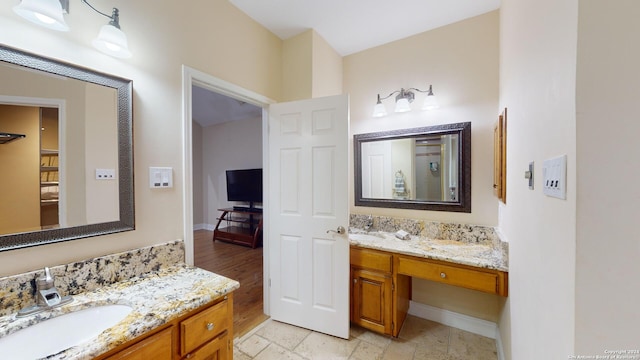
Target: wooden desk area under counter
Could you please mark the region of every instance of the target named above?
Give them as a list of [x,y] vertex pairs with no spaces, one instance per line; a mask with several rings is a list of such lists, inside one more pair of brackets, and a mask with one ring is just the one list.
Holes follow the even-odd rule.
[[[428,280],[506,297],[508,293],[508,275],[505,259],[491,248],[483,249],[483,245],[459,244],[460,251],[448,260],[445,252],[437,250],[450,246],[451,241],[426,240],[415,239],[411,241],[402,241],[389,237],[369,240],[351,241],[350,255],[351,297],[351,322],[373,331],[397,337],[400,331],[407,314],[411,297],[411,278],[415,277]],[[489,254],[494,257],[485,262],[482,256]],[[469,254],[467,259],[460,254]]]

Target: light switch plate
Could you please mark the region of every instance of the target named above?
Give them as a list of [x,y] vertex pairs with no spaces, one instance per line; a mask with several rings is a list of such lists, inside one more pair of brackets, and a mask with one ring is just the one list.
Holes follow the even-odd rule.
[[173,187],[172,171],[172,167],[149,167],[149,180],[150,188],[169,188]]
[[543,193],[548,196],[562,199],[566,199],[566,166],[567,158],[566,154],[561,156],[543,161]]

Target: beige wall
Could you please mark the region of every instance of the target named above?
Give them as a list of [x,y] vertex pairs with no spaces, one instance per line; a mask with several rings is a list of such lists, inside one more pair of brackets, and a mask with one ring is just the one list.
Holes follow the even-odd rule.
[[[496,11],[344,57],[344,92],[350,95],[351,136],[354,134],[468,121],[472,122],[472,214],[379,208],[360,207],[354,206],[353,191],[353,169],[349,169],[350,213],[369,214],[496,226],[497,222],[497,201],[492,192],[492,148],[493,126],[498,114],[498,65],[499,13]],[[414,301],[497,322],[500,299],[495,296],[432,283],[419,279],[414,279]],[[428,112],[417,110],[402,114],[392,114],[393,99],[384,102],[392,115],[374,120],[371,116],[377,92],[384,96],[401,88],[415,87],[425,90],[432,84],[440,103],[440,109]],[[413,104],[414,109],[419,107],[426,94],[416,94],[416,100]]]
[[343,59],[318,33],[311,29],[306,31],[283,42],[283,101],[290,101],[321,97],[342,94]]
[[283,78],[282,101],[291,101],[312,98],[313,94],[313,30],[309,30],[293,37],[285,40],[282,47],[282,66]]
[[342,94],[343,68],[343,59],[317,32],[313,31],[312,36],[313,49],[312,56],[312,98]]
[[[116,91],[107,87],[90,84],[86,89],[85,139],[92,139],[85,144],[85,162],[86,224],[92,224],[113,221],[117,221],[119,217],[118,158],[117,100]],[[111,180],[96,180],[96,169],[115,169],[115,178]]]
[[639,348],[640,298],[640,244],[637,227],[640,211],[640,168],[638,162],[640,151],[637,137],[640,133],[638,118],[638,95],[640,91],[640,43],[638,43],[640,3],[634,0],[621,0],[610,2],[583,0],[579,2],[577,81],[576,95],[577,119],[577,216],[575,307],[575,352],[582,355],[604,355],[604,350]]
[[[509,241],[509,302],[501,314],[500,333],[508,360],[566,359],[573,352],[575,313],[576,210],[576,119],[575,96],[578,1],[532,0],[503,0],[500,12],[500,108],[508,107],[507,152],[507,205],[500,207],[500,228]],[[542,164],[544,159],[567,154],[567,199],[562,200],[545,196],[542,192]],[[534,161],[535,189],[530,191],[522,175],[530,161]]]
[[262,168],[262,118],[253,118],[242,120],[234,121],[206,127],[202,129],[202,168],[203,200],[203,223],[210,228],[214,227],[219,214],[218,209],[231,206],[237,203],[227,201],[226,186],[226,170]]
[[[492,193],[492,126],[498,116],[498,11],[486,14],[344,57],[344,92],[350,94],[351,135],[355,134],[468,121],[472,122],[472,214],[377,208],[355,207],[352,195],[350,199],[351,213],[387,215],[391,216],[497,226],[497,202]],[[440,104],[440,109],[425,112],[418,109],[426,94],[417,93],[412,112],[400,114],[393,114],[393,98],[384,102],[391,114],[382,118],[371,118],[378,92],[383,96],[401,88],[415,87],[424,90],[428,88],[431,83]],[[349,186],[353,195],[353,172],[351,168]]]
[[282,41],[224,0],[196,0],[187,6],[179,2],[167,2],[159,6],[149,6],[145,3],[129,2],[119,3],[121,28],[126,32],[134,57],[125,61],[105,56],[89,45],[103,23],[101,18],[80,2],[71,3],[71,12],[66,18],[72,29],[67,33],[54,32],[32,25],[16,16],[8,5],[0,8],[0,43],[134,80],[134,135],[136,230],[128,232],[0,253],[0,276],[21,272],[183,238],[184,233],[181,176],[174,176],[174,188],[166,191],[150,190],[148,184],[148,166],[169,166],[174,168],[174,174],[180,174],[182,167],[182,153],[181,66],[184,64],[275,100],[280,100],[282,77],[281,67]]

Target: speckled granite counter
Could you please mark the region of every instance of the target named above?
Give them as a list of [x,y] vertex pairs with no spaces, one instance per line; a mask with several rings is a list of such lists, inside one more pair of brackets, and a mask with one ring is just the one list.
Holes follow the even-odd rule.
[[492,243],[467,243],[451,240],[440,240],[411,236],[411,240],[402,240],[395,238],[393,234],[385,233],[376,233],[364,236],[356,231],[356,233],[350,233],[349,237],[351,245],[372,249],[413,256],[444,261],[489,269],[504,271],[508,271],[508,265],[506,255],[502,249],[497,247]]
[[[225,295],[240,287],[238,282],[199,268],[190,267],[181,262],[177,264],[158,264],[155,270],[136,274],[129,278],[99,286],[92,286],[92,289],[73,295],[74,299],[72,303],[34,315],[16,319],[15,312],[0,317],[0,337],[1,337],[38,322],[66,313],[97,305],[110,304],[125,304],[132,307],[133,311],[117,325],[105,331],[90,342],[70,348],[46,359],[90,359],[134,338],[158,327],[186,313]],[[130,261],[137,262],[129,256]]]
[[[350,221],[349,238],[351,245],[401,254],[496,270],[508,272],[508,243],[501,241],[499,234],[491,227],[460,224],[449,224],[406,219],[394,219],[383,217],[373,217],[373,228],[382,231],[371,231],[367,232],[361,229],[368,220],[366,215],[352,215]],[[407,231],[410,235],[410,240],[400,240],[393,235],[399,230]]]

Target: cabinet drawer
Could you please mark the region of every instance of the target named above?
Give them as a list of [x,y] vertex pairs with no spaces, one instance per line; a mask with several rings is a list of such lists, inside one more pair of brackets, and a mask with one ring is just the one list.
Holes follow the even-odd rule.
[[478,271],[461,267],[452,266],[404,257],[398,257],[398,273],[412,276],[424,279],[472,289],[495,294],[498,293],[498,273]]
[[373,269],[386,272],[392,272],[392,256],[391,254],[374,251],[372,250],[351,248],[350,253],[350,264],[353,266],[370,269]]
[[228,314],[228,300],[225,300],[185,320],[180,323],[181,335],[181,354],[187,354],[206,342],[212,339],[227,329],[229,325],[228,322],[232,314]]

